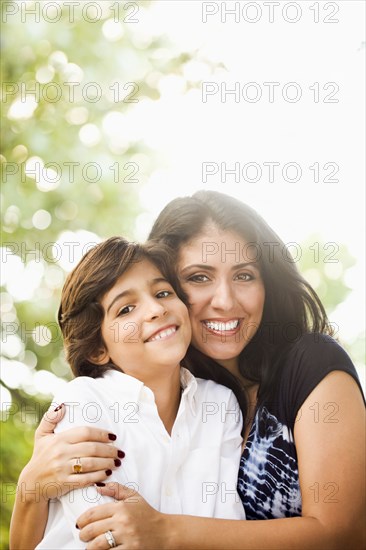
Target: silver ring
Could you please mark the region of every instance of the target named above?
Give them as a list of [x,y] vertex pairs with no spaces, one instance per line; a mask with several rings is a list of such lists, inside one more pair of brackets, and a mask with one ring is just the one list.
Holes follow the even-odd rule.
[[110,548],[113,548],[117,546],[116,542],[113,535],[111,531],[110,530],[106,532],[105,531],[105,536]]

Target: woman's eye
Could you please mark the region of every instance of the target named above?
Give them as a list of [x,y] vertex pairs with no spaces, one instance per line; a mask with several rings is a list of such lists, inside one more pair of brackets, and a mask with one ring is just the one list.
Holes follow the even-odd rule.
[[201,283],[202,282],[207,282],[209,279],[206,275],[202,274],[196,274],[198,275],[193,275],[191,276],[187,279],[188,281]]
[[122,308],[118,311],[117,316],[120,316],[125,315],[131,312],[134,308],[134,306],[130,305],[129,305]]
[[173,294],[173,292],[171,291],[163,290],[165,291],[161,291],[157,293],[156,297],[159,298],[165,298]]
[[237,275],[238,280],[249,281],[254,279],[253,275],[252,275],[248,273],[241,273]]

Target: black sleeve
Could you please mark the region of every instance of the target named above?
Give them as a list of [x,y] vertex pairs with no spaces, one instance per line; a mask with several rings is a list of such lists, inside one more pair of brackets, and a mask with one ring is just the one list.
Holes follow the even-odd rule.
[[302,336],[292,347],[287,356],[281,378],[281,397],[280,401],[284,407],[283,413],[287,421],[289,427],[293,428],[296,416],[303,403],[313,390],[322,380],[326,375],[335,370],[340,370],[348,373],[354,378],[360,388],[361,393],[363,394],[362,388],[355,368],[350,358],[344,349],[331,337],[323,334],[311,333]]

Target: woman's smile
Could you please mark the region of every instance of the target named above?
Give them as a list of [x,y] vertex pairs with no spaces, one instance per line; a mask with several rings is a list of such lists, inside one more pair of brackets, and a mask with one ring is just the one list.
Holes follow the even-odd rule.
[[207,319],[201,322],[209,332],[216,335],[223,336],[223,335],[228,336],[236,334],[240,331],[240,325],[241,319],[230,319],[216,318],[214,319]]

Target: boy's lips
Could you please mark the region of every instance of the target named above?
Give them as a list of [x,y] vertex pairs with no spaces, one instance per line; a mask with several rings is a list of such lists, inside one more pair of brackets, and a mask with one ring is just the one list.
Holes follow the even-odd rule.
[[145,341],[146,342],[150,342],[162,340],[165,340],[175,334],[179,328],[180,327],[174,324],[169,324],[171,325],[165,325],[164,327],[160,328],[151,334]]

